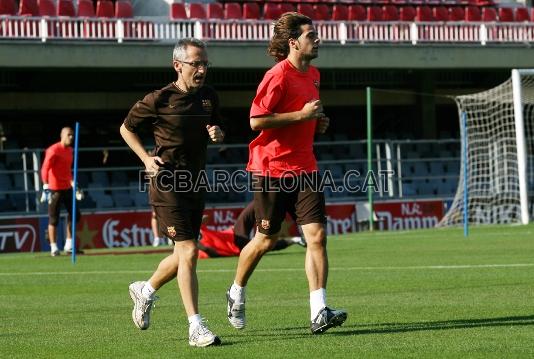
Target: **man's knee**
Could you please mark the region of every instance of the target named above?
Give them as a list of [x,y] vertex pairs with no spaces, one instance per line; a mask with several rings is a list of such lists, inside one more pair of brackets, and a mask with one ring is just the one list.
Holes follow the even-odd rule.
[[307,244],[309,246],[317,246],[322,247],[326,246],[327,239],[325,227],[321,225],[314,224],[307,228],[305,235]]

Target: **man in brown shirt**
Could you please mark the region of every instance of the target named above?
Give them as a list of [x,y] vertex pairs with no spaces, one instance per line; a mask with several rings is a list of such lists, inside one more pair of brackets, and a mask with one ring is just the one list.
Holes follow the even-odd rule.
[[[196,238],[198,238],[204,205],[204,192],[193,186],[205,170],[206,151],[208,142],[222,142],[224,134],[220,128],[219,103],[218,97],[214,90],[204,84],[209,64],[205,43],[196,39],[180,39],[173,50],[173,66],[178,76],[177,80],[161,89],[150,93],[132,107],[120,129],[121,135],[131,149],[139,156],[151,178],[149,187],[150,203],[153,207],[161,230],[168,238],[174,241],[174,252],[161,261],[157,269],[147,281],[139,281],[130,284],[129,291],[134,304],[132,316],[135,325],[142,330],[147,329],[150,323],[150,312],[156,299],[155,291],[168,282],[177,277],[182,300],[189,320],[189,345],[201,347],[220,344],[221,340],[207,328],[198,311],[198,284],[196,270],[198,253]],[[146,152],[137,132],[143,124],[151,126],[156,146],[152,155]]]

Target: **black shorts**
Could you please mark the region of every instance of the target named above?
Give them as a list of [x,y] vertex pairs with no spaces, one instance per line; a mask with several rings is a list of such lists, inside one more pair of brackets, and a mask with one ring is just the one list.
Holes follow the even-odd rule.
[[[61,190],[55,191],[51,191],[50,196],[50,202],[48,207],[49,221],[49,225],[57,226],[59,222],[60,207],[62,205],[67,209],[68,213],[68,221],[71,222],[72,220],[72,203],[73,193],[72,188],[70,189]],[[77,206],[76,213],[76,222],[80,222],[81,214]]]
[[166,235],[170,239],[174,241],[197,240],[199,236],[204,208],[199,208],[159,206],[153,206],[153,209],[156,215],[160,231]]
[[[304,225],[312,223],[326,223],[324,194],[319,189],[320,177],[318,173],[314,172],[313,174],[291,177],[278,178],[270,177],[254,176],[254,182],[253,186],[254,196],[254,208],[257,228],[259,232],[268,235],[276,234],[280,231],[281,225],[285,218],[287,212],[296,220],[297,225]],[[304,176],[308,176],[305,181]]]

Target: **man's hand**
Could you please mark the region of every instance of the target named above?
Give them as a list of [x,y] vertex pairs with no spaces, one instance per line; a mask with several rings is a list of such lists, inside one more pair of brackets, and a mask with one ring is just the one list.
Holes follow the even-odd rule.
[[302,119],[305,120],[318,119],[324,117],[323,108],[322,104],[320,100],[313,100],[307,103],[306,103],[300,111],[302,116]]
[[158,156],[152,156],[154,157],[147,156],[143,161],[146,171],[149,175],[151,177],[155,177],[160,168],[164,163],[162,159]]
[[218,143],[222,142],[224,138],[224,134],[220,127],[216,125],[212,126],[207,124],[206,128],[208,132],[208,134],[212,142],[217,143]]
[[328,128],[329,127],[329,123],[330,121],[328,117],[325,116],[318,119],[317,120],[316,128],[315,132],[319,134],[324,134]]
[[43,184],[43,188],[40,200],[41,203],[50,203],[51,193],[51,192],[49,189],[49,188],[48,184]]

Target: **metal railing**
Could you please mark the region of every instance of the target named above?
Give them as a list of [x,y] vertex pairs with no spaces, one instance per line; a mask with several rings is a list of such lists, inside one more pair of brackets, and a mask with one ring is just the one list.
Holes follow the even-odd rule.
[[[173,42],[184,37],[194,37],[210,41],[268,41],[272,32],[272,22],[264,20],[182,20],[178,21],[157,17],[140,17],[132,19],[37,17],[0,16],[0,39],[37,40],[44,42],[52,40],[87,40],[110,41],[121,43],[125,41],[148,41]],[[317,21],[316,25],[319,36],[324,42],[347,44],[385,43],[410,44],[414,45],[428,43],[452,44],[460,43],[484,45],[489,44],[531,44],[534,40],[534,23],[476,22],[370,22],[339,21]]]

